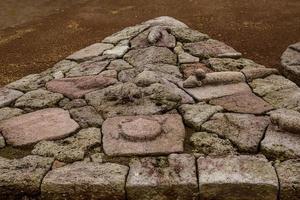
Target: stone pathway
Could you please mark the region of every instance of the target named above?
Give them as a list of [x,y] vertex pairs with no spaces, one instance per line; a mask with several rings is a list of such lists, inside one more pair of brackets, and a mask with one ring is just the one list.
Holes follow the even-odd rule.
[[[268,68],[242,57],[241,53],[222,42],[212,39],[207,35],[189,28],[181,22],[169,17],[160,17],[135,26],[128,27],[106,38],[100,43],[93,44],[69,56],[44,72],[27,76],[0,89],[0,156],[0,195],[0,199],[98,199],[132,200],[167,199],[189,200],[194,199],[221,200],[225,199],[240,200],[300,200],[300,88],[293,82],[281,76],[277,70]],[[299,45],[291,45],[283,57],[283,64],[290,67],[298,66]],[[10,159],[9,151],[19,150],[31,148],[31,154],[22,158]]]

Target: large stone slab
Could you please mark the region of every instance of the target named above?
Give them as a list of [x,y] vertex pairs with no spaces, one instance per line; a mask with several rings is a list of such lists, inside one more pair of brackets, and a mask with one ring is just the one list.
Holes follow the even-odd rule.
[[202,128],[207,131],[215,133],[222,137],[229,139],[232,143],[236,145],[239,150],[245,152],[250,152],[254,153],[258,151],[259,144],[263,137],[266,128],[270,122],[269,118],[264,116],[257,116],[250,114],[225,113],[217,113],[207,122],[202,125]]
[[171,200],[175,199],[180,200],[196,200],[198,195],[198,188],[196,170],[195,159],[192,155],[184,154],[172,154],[167,157],[169,158],[164,157],[152,158],[151,157],[139,159],[135,159],[131,161],[129,174],[127,180],[126,188],[127,192],[127,196],[129,200],[133,200],[140,199],[138,200],[158,199]]
[[300,134],[300,114],[299,112],[287,109],[281,109],[273,111],[270,113],[271,121],[275,124],[276,124],[281,128],[289,132],[295,133],[296,134]]
[[179,42],[187,43],[198,42],[203,41],[209,39],[209,36],[206,34],[200,32],[196,30],[191,29],[191,28],[182,27],[178,27],[176,28],[171,28],[171,32]]
[[32,197],[36,197],[40,192],[40,186],[41,182],[45,175],[50,169],[54,160],[55,159],[49,158],[45,158],[38,156],[28,156],[21,159],[10,160],[5,158],[0,157],[0,198],[3,199],[13,200],[14,199],[26,199]]
[[75,131],[79,126],[75,121],[71,119],[69,113],[63,109],[55,108],[49,108],[11,118],[0,122],[0,131],[5,138],[7,144],[15,146],[29,145],[37,142],[43,140],[59,139],[67,136]]
[[280,199],[283,200],[296,200],[300,199],[300,159],[296,160],[289,160],[275,165],[276,167],[277,172],[280,184]]
[[242,155],[240,156],[231,156],[220,158],[202,157],[198,159],[199,186],[200,192],[200,199],[211,200],[223,200],[227,199],[236,200],[277,200],[278,184],[277,176],[275,170],[267,159],[262,156],[252,156]]
[[117,81],[116,79],[108,77],[105,77],[101,75],[96,75],[98,76],[86,76],[73,78],[69,78],[59,79],[48,82],[46,86],[48,90],[49,90],[53,92],[61,93],[69,98],[74,99],[83,97],[84,95],[93,91],[104,88],[108,86],[116,83]]
[[24,92],[26,92],[39,89],[40,88],[44,87],[47,82],[52,80],[53,78],[53,76],[48,74],[43,75],[37,74],[33,74],[26,76],[21,79],[18,80],[7,85],[6,87]]
[[86,76],[97,75],[105,69],[105,68],[109,63],[109,61],[88,61],[83,63],[71,69],[66,73],[66,77],[75,77]]
[[130,155],[140,155],[167,154],[175,152],[183,152],[183,143],[185,135],[185,129],[180,115],[174,114],[166,114],[164,115],[140,116],[129,116],[109,118],[102,124],[103,142],[103,148],[106,154],[111,156]]
[[68,199],[72,200],[83,199],[101,199],[124,200],[126,199],[125,194],[125,181],[128,170],[128,167],[122,165],[110,163],[106,163],[102,164],[94,162],[76,162],[76,163],[55,169],[51,171],[47,174],[43,180],[41,187],[42,194],[42,199],[47,200],[51,200],[55,199],[59,200]]
[[265,67],[256,63],[251,60],[243,58],[238,59],[224,58],[209,58],[208,60],[208,64],[212,70],[217,72],[226,71],[238,71],[252,69],[263,68]]
[[11,89],[5,88],[0,88],[0,108],[6,106],[10,105],[10,104],[23,95],[23,93],[19,91]]

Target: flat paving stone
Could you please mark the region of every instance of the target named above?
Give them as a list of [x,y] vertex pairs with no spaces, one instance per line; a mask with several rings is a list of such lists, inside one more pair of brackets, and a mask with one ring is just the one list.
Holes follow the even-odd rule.
[[5,88],[0,88],[0,108],[3,107],[10,105],[10,104],[23,95],[23,93],[19,91],[11,89]]
[[33,198],[39,195],[40,191],[40,185],[43,179],[46,174],[50,169],[54,160],[54,159],[50,158],[46,158],[38,156],[33,156],[32,155],[19,159],[10,160],[5,158],[0,157],[0,199],[26,199],[31,197]]
[[130,169],[126,185],[127,196],[129,200],[135,200],[162,199],[169,200],[173,199],[184,200],[193,200],[197,199],[198,193],[198,188],[196,170],[195,159],[192,155],[184,154],[172,154],[167,157],[150,158],[152,157],[137,159],[135,159],[130,162]]
[[200,32],[196,30],[190,29],[192,28],[182,27],[178,27],[174,28],[171,28],[171,32],[179,42],[186,43],[190,43],[204,41],[210,38],[209,37],[207,34],[205,34]]
[[127,116],[110,118],[105,121],[102,126],[103,140],[103,147],[104,151],[107,155],[114,156],[144,155],[165,154],[180,152],[183,152],[183,143],[185,135],[185,129],[180,115],[174,114],[167,114],[163,115],[141,116]]
[[116,60],[111,61],[107,68],[109,70],[116,70],[118,72],[123,71],[121,70],[131,69],[134,67],[127,62],[121,59],[118,59]]
[[117,82],[117,80],[113,78],[105,77],[101,75],[96,75],[98,76],[85,76],[81,77],[69,78],[59,79],[48,82],[46,86],[49,91],[60,93],[64,95],[69,98],[74,99],[83,97],[85,94],[89,93],[98,89],[102,89]]
[[244,200],[273,200],[277,199],[278,183],[277,176],[275,170],[271,164],[264,156],[254,156],[242,155],[240,156],[230,156],[222,158],[200,157],[197,162],[198,164],[200,199],[215,200],[222,200],[226,199],[237,200],[243,199]]
[[111,163],[106,163],[102,164],[94,162],[75,162],[73,164],[58,168],[51,171],[47,174],[43,180],[41,187],[41,193],[42,199],[47,200],[52,200],[54,199],[59,200],[68,199],[72,200],[85,199],[101,199],[124,200],[126,199],[125,188],[125,181],[128,170],[127,166]]
[[299,112],[287,109],[280,109],[270,112],[270,116],[271,120],[274,124],[276,124],[281,128],[289,132],[295,133],[300,135],[300,114]]
[[75,121],[71,119],[69,113],[63,109],[55,108],[48,108],[19,116],[8,119],[0,122],[0,131],[6,140],[7,144],[15,146],[30,145],[42,140],[46,140],[59,139],[68,136],[79,128],[79,125]]
[[280,184],[280,191],[279,195],[281,200],[295,200],[300,199],[300,159],[296,160],[289,160],[275,165],[279,180]]
[[52,80],[53,78],[53,76],[49,74],[42,75],[38,74],[32,74],[27,76],[26,76],[14,82],[8,84],[6,87],[12,89],[18,90],[24,92],[26,92],[39,89],[40,88],[44,87],[47,82]]
[[105,69],[109,63],[109,61],[99,61],[91,62],[93,61],[88,61],[83,63],[71,69],[66,73],[66,77],[75,77],[88,76],[97,75]]
[[85,107],[74,108],[70,110],[70,114],[75,121],[83,128],[92,127],[101,127],[103,120],[102,116],[91,106],[83,106]]
[[8,119],[19,115],[24,114],[24,111],[20,109],[16,108],[4,107],[5,108],[0,108],[0,121]]
[[265,116],[257,116],[250,114],[225,113],[224,113],[216,113],[211,119],[202,125],[202,128],[207,131],[215,133],[222,137],[229,139],[232,143],[236,145],[239,150],[243,152],[249,152],[253,153],[258,152],[259,144],[262,139],[264,135],[265,130],[270,122],[269,118]]
[[263,68],[265,67],[259,64],[258,64],[251,60],[243,58],[238,59],[226,58],[209,58],[208,60],[208,64],[210,68],[214,71],[218,72],[225,71],[238,71],[252,69]]

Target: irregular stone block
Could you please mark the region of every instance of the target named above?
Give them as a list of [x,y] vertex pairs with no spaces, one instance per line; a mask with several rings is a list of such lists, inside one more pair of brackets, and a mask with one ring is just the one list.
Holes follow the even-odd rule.
[[296,48],[295,48],[297,44],[299,47],[299,43],[297,43],[293,45],[290,45],[282,55],[281,58],[281,62],[283,66],[283,67],[288,66],[295,66],[300,65],[300,51]]
[[296,200],[300,199],[300,159],[296,160],[289,160],[275,165],[276,167],[277,172],[280,184],[280,199],[283,200]]
[[208,60],[208,64],[212,70],[217,72],[226,71],[238,71],[252,69],[263,68],[265,67],[256,63],[251,60],[243,58],[238,59],[224,58],[209,58]]
[[128,199],[133,200],[163,199],[168,200],[174,199],[181,200],[196,200],[198,195],[198,188],[196,170],[195,163],[195,159],[192,155],[184,154],[172,154],[167,157],[169,158],[163,157],[153,158],[149,157],[140,159],[135,159],[131,161],[129,175],[128,175],[126,187]]
[[36,197],[40,192],[40,185],[42,180],[48,171],[49,171],[54,160],[51,158],[45,158],[38,156],[29,156],[19,159],[11,160],[4,158],[0,157],[0,199],[21,199],[31,197]]
[[50,81],[46,86],[49,91],[61,93],[69,98],[74,99],[83,97],[85,94],[89,93],[98,89],[102,89],[117,82],[117,80],[113,78],[105,77],[101,75],[96,75],[98,76],[86,76],[74,78],[67,78]]
[[91,106],[84,106],[86,107],[74,108],[69,111],[72,117],[82,128],[93,127],[99,127],[102,125],[103,121],[103,119],[101,115]]
[[105,163],[103,164],[91,162],[76,162],[76,163],[55,169],[51,171],[47,174],[43,180],[41,188],[42,194],[42,199],[46,200],[50,200],[57,199],[57,200],[68,199],[72,200],[79,199],[104,199],[125,200],[125,181],[128,170],[128,167],[122,165],[110,163]]
[[62,140],[54,141],[42,141],[36,144],[32,152],[33,154],[48,157],[53,157],[57,160],[64,162],[74,162],[79,160],[83,160],[85,155],[90,148],[101,144],[101,134],[100,129],[96,128],[87,128],[80,131],[75,135]]
[[15,116],[17,116],[22,114],[25,112],[22,110],[17,108],[3,107],[5,108],[1,108],[0,111],[0,121],[11,118]]
[[87,106],[87,104],[85,100],[83,99],[75,99],[71,100],[70,102],[70,100],[61,106],[62,105],[59,105],[65,109],[65,110],[69,110],[73,108],[78,108],[82,107]]
[[189,77],[190,76],[191,76],[195,75],[196,71],[196,70],[200,69],[204,71],[205,73],[209,73],[214,72],[211,69],[207,68],[207,66],[205,64],[201,63],[192,63],[188,64],[184,64],[180,66],[180,69],[183,74],[183,78],[185,78],[185,79]]
[[46,90],[42,89],[38,89],[38,90],[31,91],[25,94],[16,101],[15,104],[16,107],[25,108],[42,109],[40,108],[54,107],[62,98],[63,100],[63,96],[62,94],[50,92]]
[[183,151],[183,144],[185,133],[184,126],[180,115],[172,114],[167,114],[163,115],[141,116],[129,116],[109,118],[102,124],[103,142],[103,146],[105,153],[111,156],[130,155],[168,154],[170,153]]
[[180,106],[179,109],[180,112],[183,117],[186,124],[187,125],[197,130],[199,130],[201,129],[201,125],[214,115],[215,113],[223,111],[223,108],[219,106],[214,106],[207,104],[203,102],[199,102],[201,103],[189,105],[191,104],[185,104]]
[[192,63],[199,62],[199,58],[191,55],[185,52],[178,54],[178,62],[181,64],[188,63]]
[[188,28],[183,27],[179,27],[177,28],[171,28],[171,32],[179,42],[186,43],[190,43],[203,41],[209,39],[209,36],[200,32],[199,31]]
[[160,26],[175,27],[184,28],[188,28],[188,26],[182,22],[175,19],[175,18],[167,16],[163,16],[159,17],[149,20],[145,22],[142,23],[147,25],[154,26]]
[[113,48],[113,45],[109,44],[100,43],[96,43],[78,51],[67,57],[67,59],[72,60],[79,61],[83,61],[88,60],[92,58],[96,57],[102,54],[105,50]]
[[300,134],[300,113],[292,110],[284,109],[278,109],[280,110],[272,111],[270,115],[271,117],[271,121],[275,124],[279,125],[279,127],[289,132],[295,133],[296,134]]
[[210,85],[227,84],[231,84],[236,83],[245,82],[245,78],[243,74],[240,72],[211,72],[213,73],[208,73],[203,80],[200,81],[205,85]]
[[269,68],[256,68],[252,69],[243,69],[242,71],[245,76],[247,81],[250,82],[254,80],[254,79],[263,78],[264,78],[273,74],[277,74],[278,75],[279,73],[277,69]]
[[44,140],[59,139],[67,136],[75,131],[80,127],[75,121],[71,119],[69,113],[63,109],[55,108],[49,108],[11,118],[7,120],[0,122],[0,131],[6,140],[7,144],[15,146],[28,145],[35,143],[39,141]]
[[47,82],[52,80],[53,78],[51,75],[47,74],[43,76],[39,74],[33,74],[26,76],[21,79],[11,83],[6,86],[7,87],[13,89],[19,90],[25,92],[26,92],[39,89],[39,88],[44,87]]
[[117,46],[109,50],[107,50],[102,54],[105,55],[111,55],[117,58],[122,58],[125,53],[130,49],[129,46]]
[[6,106],[10,105],[10,104],[23,95],[23,93],[19,91],[11,89],[5,88],[0,88],[0,108]]
[[208,40],[195,43],[188,43],[184,44],[184,50],[193,55],[202,58],[208,58],[212,57],[225,58],[240,58],[242,54],[238,52],[231,47],[222,42],[216,40],[210,39]]
[[222,158],[218,158],[202,157],[198,159],[199,186],[200,190],[200,199],[211,200],[223,200],[227,199],[236,200],[273,200],[277,199],[278,186],[278,182],[276,173],[270,162],[262,156],[254,156],[242,155],[240,156],[230,156]]
[[111,61],[108,67],[106,68],[109,70],[116,70],[118,72],[123,71],[121,70],[131,69],[134,67],[125,61],[121,59],[118,59],[116,60]]
[[252,114],[246,114],[224,113],[216,113],[210,120],[202,125],[202,128],[207,131],[215,133],[222,137],[229,139],[233,144],[235,144],[240,151],[256,153],[258,150],[259,144],[264,135],[265,130],[270,122],[269,117],[250,115]]
[[105,68],[109,63],[109,61],[98,61],[94,62],[88,61],[83,63],[71,69],[70,70],[70,71],[66,73],[66,77],[76,77],[87,76],[96,75],[103,71]]
[[256,114],[262,114],[273,109],[273,107],[262,99],[258,97],[254,94],[252,92],[249,92],[245,93],[240,93],[219,98],[210,100],[209,102],[210,104],[222,106],[225,110],[233,112],[241,113]]
[[0,134],[0,149],[5,147],[6,145],[4,137]]
[[295,134],[284,131],[277,127],[273,125],[270,125],[267,130],[265,137],[262,141],[261,144],[261,150],[264,155],[271,159],[285,160],[289,159],[300,158],[300,136],[299,134]]

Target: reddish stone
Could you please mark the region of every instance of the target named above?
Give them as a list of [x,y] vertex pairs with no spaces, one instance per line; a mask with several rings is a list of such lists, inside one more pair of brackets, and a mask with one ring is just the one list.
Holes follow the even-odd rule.
[[15,146],[29,145],[37,142],[43,140],[59,139],[68,136],[79,128],[79,125],[75,121],[70,118],[69,112],[59,108],[49,108],[15,117],[11,118],[0,123],[0,131],[5,139],[6,139],[6,143]]
[[52,91],[53,92],[57,92],[63,94],[69,98],[73,99],[80,98],[86,94],[96,90],[104,88],[108,86],[116,83],[117,81],[116,79],[108,77],[105,77],[101,75],[96,75],[98,76],[86,76],[73,78],[69,78],[59,79],[48,82],[46,86],[48,90]]
[[182,72],[185,79],[189,77],[190,76],[195,75],[196,70],[198,69],[202,69],[204,72],[209,73],[213,72],[212,70],[208,68],[205,64],[201,63],[192,63],[190,64],[182,64],[181,67],[180,66]]

